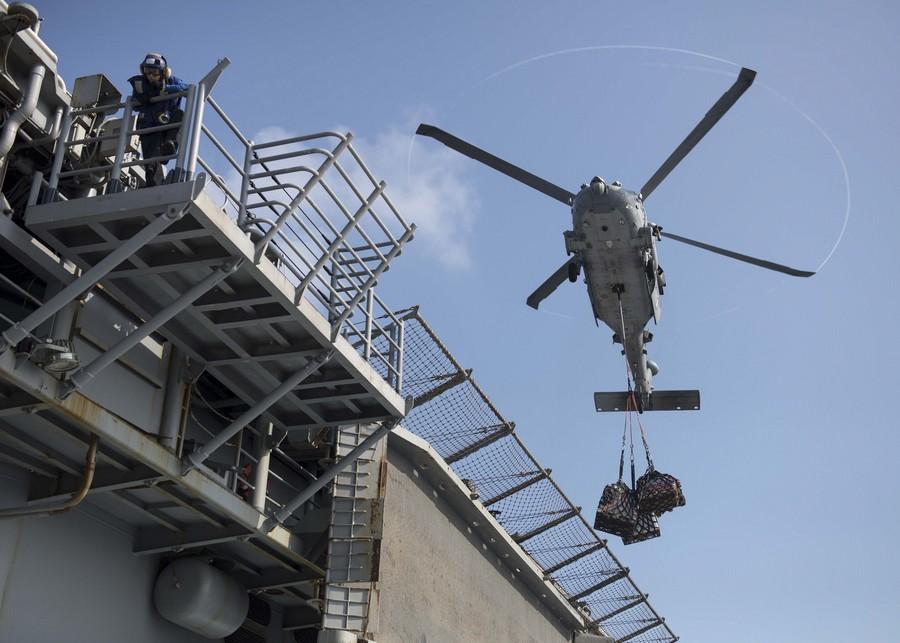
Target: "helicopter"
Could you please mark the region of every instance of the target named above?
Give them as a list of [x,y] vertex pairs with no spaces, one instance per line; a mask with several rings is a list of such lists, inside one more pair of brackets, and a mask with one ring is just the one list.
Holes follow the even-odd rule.
[[565,248],[569,258],[527,298],[526,304],[535,309],[567,279],[574,284],[583,270],[595,321],[601,321],[613,331],[613,343],[622,344],[630,372],[628,392],[595,392],[595,406],[598,412],[623,411],[698,410],[700,405],[699,390],[653,390],[652,378],[659,370],[656,363],[647,358],[645,347],[654,337],[646,328],[651,318],[658,324],[661,313],[660,298],[665,290],[665,276],[657,256],[657,242],[665,238],[767,269],[798,277],[809,277],[815,274],[729,250],[669,232],[648,220],[644,205],[647,198],[737,101],[755,80],[756,71],[743,67],[737,78],[638,192],[627,189],[618,181],[608,182],[596,175],[575,194],[485,151],[433,125],[420,124],[415,134],[432,138],[452,149],[486,165],[570,207],[574,229],[564,232]]

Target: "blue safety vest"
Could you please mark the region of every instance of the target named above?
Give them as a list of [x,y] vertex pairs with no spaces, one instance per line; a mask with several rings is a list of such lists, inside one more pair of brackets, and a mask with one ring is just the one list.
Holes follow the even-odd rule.
[[[160,115],[169,114],[176,109],[180,109],[181,97],[150,103],[150,99],[161,95],[162,87],[152,86],[143,75],[137,75],[127,79],[132,87],[132,94],[135,102],[134,109],[139,114],[137,124],[139,129],[161,125]],[[165,80],[165,93],[174,93],[185,91],[188,87],[187,83],[173,76]]]

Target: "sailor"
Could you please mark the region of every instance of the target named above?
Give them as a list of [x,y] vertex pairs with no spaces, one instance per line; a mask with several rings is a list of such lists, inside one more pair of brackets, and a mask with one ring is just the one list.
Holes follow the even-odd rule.
[[[138,115],[137,123],[143,159],[150,159],[155,157],[175,155],[177,148],[176,138],[179,128],[174,128],[141,134],[139,130],[175,123],[180,123],[183,117],[183,112],[180,107],[181,97],[151,102],[154,97],[185,91],[189,87],[184,81],[172,75],[172,71],[163,55],[156,52],[149,52],[144,58],[140,66],[140,74],[128,79],[133,91],[132,100]],[[146,186],[160,185],[163,181],[163,166],[168,160],[152,162],[145,165]]]

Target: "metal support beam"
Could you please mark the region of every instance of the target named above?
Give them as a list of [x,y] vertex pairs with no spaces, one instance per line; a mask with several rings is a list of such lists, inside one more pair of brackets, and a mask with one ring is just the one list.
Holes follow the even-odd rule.
[[648,597],[645,595],[624,605],[601,617],[592,622],[592,625],[598,625],[605,621],[629,610],[645,602]]
[[237,580],[250,592],[284,588],[315,580],[322,579],[321,575],[309,570],[296,571],[281,569],[271,569],[264,571],[259,575],[246,573],[236,575]]
[[187,455],[183,461],[182,475],[186,475],[190,471],[204,462],[212,453],[223,445],[245,426],[259,416],[304,380],[315,372],[331,359],[335,352],[333,347],[322,352],[315,358],[310,361],[301,369],[287,378],[286,380],[240,416],[218,434],[208,443],[196,452]]
[[[172,206],[163,214],[158,216],[107,256],[48,300],[39,308],[19,322],[0,334],[0,353],[4,352],[30,335],[31,331],[55,314],[110,273],[114,268],[127,259],[169,226],[184,216],[189,208],[189,203],[180,207]],[[202,181],[198,181],[198,187],[194,190],[202,189]]]
[[[176,505],[187,510],[194,516],[214,527],[223,529],[227,521],[217,512],[209,508],[202,500],[182,492],[180,487],[174,482],[170,484],[168,481],[166,483],[157,485],[155,491],[167,498]],[[235,496],[228,490],[229,495],[233,497]],[[222,485],[222,489],[226,488]]]
[[629,568],[625,568],[607,577],[602,581],[592,586],[572,597],[571,600],[576,601],[581,599],[591,594],[628,576]]
[[[207,367],[235,366],[248,365],[252,362],[259,362],[284,360],[296,358],[304,358],[304,359],[318,355],[322,349],[320,345],[316,347],[304,350],[292,350],[280,352],[274,352],[263,354],[232,357],[217,359],[213,359],[206,362]],[[325,381],[321,383],[304,384],[303,387],[310,388],[308,387],[326,386],[331,384],[331,382]],[[351,383],[355,382],[355,379],[351,379],[337,381],[338,384]],[[195,306],[195,309],[203,309],[203,306]]]
[[606,541],[604,540],[566,559],[555,565],[544,570],[545,575],[550,575],[561,569],[594,552],[606,547]]
[[194,301],[217,285],[240,266],[242,260],[234,259],[224,263],[168,305],[89,364],[76,371],[60,389],[60,398],[64,399],[75,390],[85,385],[98,374],[187,307]]
[[178,533],[173,533],[169,530],[164,528],[149,528],[137,530],[132,551],[137,555],[148,555],[201,547],[232,541],[252,534],[252,531],[241,525],[233,525],[224,527],[189,527]]
[[263,531],[268,532],[278,524],[282,523],[311,498],[342,471],[348,467],[370,448],[384,437],[399,424],[401,418],[395,418],[384,422],[370,435],[340,460],[336,462],[292,500],[288,502],[276,513],[263,524]]
[[473,369],[459,370],[458,372],[433,389],[414,398],[413,403],[413,408],[421,406],[447,391],[457,386],[470,379]]
[[509,435],[514,431],[515,423],[511,422],[501,424],[499,429],[488,435],[476,442],[446,457],[445,460],[448,464],[452,464],[493,443],[500,439]]
[[3,421],[0,425],[0,445],[12,443],[14,447],[24,447],[29,453],[39,458],[46,464],[48,463],[60,470],[73,476],[79,476],[81,471],[78,462],[66,455],[36,438],[33,431],[26,431],[15,427]]
[[624,637],[618,639],[616,643],[625,643],[659,626],[664,624],[665,619],[661,618],[656,619],[648,625],[635,631]]
[[[146,486],[163,479],[162,475],[146,466],[138,465],[133,471],[118,471],[100,470],[95,473],[88,495]],[[43,495],[30,495],[28,504],[43,503],[56,500],[61,500],[72,495],[77,489],[80,483],[74,476],[69,480],[65,481],[53,494]]]
[[322,614],[317,610],[311,607],[293,607],[286,610],[283,615],[282,630],[287,632],[296,630],[318,628],[322,620]]
[[162,512],[168,507],[162,506],[162,503],[148,503],[139,498],[132,496],[128,490],[120,490],[112,492],[113,496],[132,510],[151,519],[156,523],[173,532],[180,532],[182,529],[179,523],[169,515]]
[[392,414],[387,411],[369,416],[359,416],[354,414],[344,418],[337,418],[333,416],[327,421],[304,424],[294,424],[284,427],[288,431],[309,430],[334,427],[340,425],[363,424],[386,421],[393,418]]
[[41,405],[41,402],[32,396],[22,391],[14,391],[7,397],[0,399],[0,417],[23,414],[37,406]]
[[553,470],[548,469],[539,473],[533,477],[483,502],[483,506],[487,507],[498,502],[535,484],[548,477]]
[[217,61],[216,65],[200,80],[200,83],[206,87],[206,93],[208,97],[211,93],[220,75],[230,64],[230,58],[225,57]]
[[581,507],[576,507],[566,512],[557,518],[522,535],[513,535],[512,537],[515,542],[520,544],[568,520],[579,515]]
[[58,473],[56,469],[39,458],[24,453],[5,444],[0,444],[0,461],[7,463],[48,479],[54,483]]

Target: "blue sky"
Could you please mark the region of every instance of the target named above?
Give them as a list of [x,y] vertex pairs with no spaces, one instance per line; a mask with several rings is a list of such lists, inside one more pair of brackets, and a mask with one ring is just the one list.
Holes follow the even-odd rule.
[[427,120],[573,191],[595,174],[638,188],[734,79],[739,68],[707,57],[662,49],[694,51],[758,70],[757,83],[647,201],[648,216],[667,230],[798,267],[814,270],[829,256],[846,222],[849,177],[850,217],[842,240],[818,276],[796,280],[664,241],[658,250],[669,281],[650,356],[661,364],[658,388],[701,388],[704,409],[697,413],[644,415],[655,462],[682,479],[689,504],[662,519],[663,538],[615,550],[682,640],[694,642],[894,641],[900,625],[900,486],[897,481],[896,371],[898,189],[900,6],[887,1],[823,2],[546,2],[274,2],[36,3],[44,18],[42,36],[57,53],[65,79],[102,71],[122,88],[147,50],[163,51],[180,77],[195,81],[223,55],[234,61],[214,91],[217,99],[247,134],[264,136],[268,127],[295,134],[349,127],[372,170],[388,181],[388,192],[422,232],[379,285],[382,296],[397,308],[421,303],[423,314],[479,382],[574,501],[592,512],[602,489],[615,475],[622,418],[593,413],[591,392],[623,387],[623,366],[606,328],[594,328],[583,284],[565,285],[536,312],[524,306],[525,297],[564,260],[562,231],[571,224],[565,207],[426,139],[410,141],[417,122]]

